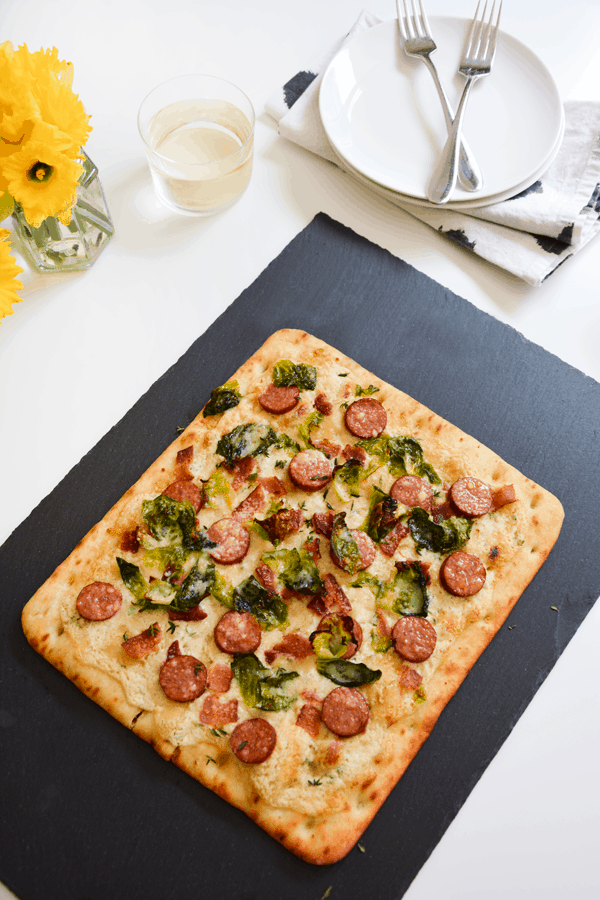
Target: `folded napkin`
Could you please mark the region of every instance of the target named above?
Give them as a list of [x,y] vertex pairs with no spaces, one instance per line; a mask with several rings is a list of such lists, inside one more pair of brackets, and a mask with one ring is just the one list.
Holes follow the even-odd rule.
[[[509,200],[463,212],[445,208],[431,209],[410,204],[403,200],[390,201],[418,219],[492,263],[514,274],[531,285],[538,286],[561,265],[590,241],[600,230],[600,103],[584,102],[565,103],[565,134],[559,152],[545,174],[530,187]],[[267,112],[278,122],[281,135],[346,171],[330,144],[320,118],[318,100],[320,82],[329,63],[345,43],[364,31],[381,23],[381,19],[364,10],[352,29],[320,58],[291,78],[267,103]]]

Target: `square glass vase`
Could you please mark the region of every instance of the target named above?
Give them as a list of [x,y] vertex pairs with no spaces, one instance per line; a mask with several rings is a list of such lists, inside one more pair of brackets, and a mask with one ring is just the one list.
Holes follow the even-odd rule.
[[15,231],[19,238],[23,255],[34,268],[41,272],[65,272],[85,270],[93,264],[114,233],[114,228],[106,202],[96,166],[82,149],[84,170],[77,188],[77,199],[72,211],[70,223],[64,226],[56,217],[47,217],[37,229],[26,222],[21,205],[16,204],[13,213]]

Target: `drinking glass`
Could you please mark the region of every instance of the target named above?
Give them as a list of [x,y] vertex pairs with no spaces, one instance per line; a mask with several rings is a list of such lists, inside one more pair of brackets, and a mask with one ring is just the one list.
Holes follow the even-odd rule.
[[255,114],[251,103],[247,96],[233,84],[213,76],[192,74],[173,78],[153,89],[141,104],[138,119],[138,127],[143,140],[156,192],[161,201],[176,212],[192,216],[205,216],[223,210],[236,201],[248,185],[252,169]]

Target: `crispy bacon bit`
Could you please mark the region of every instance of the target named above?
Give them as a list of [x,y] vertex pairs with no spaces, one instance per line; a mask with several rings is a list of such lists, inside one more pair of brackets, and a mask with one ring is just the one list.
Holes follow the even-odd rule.
[[342,743],[335,740],[329,744],[327,748],[325,759],[326,764],[331,765],[335,764],[338,761],[342,747]]
[[497,546],[493,546],[490,550],[488,557],[491,561],[495,560],[500,554],[500,550]]
[[321,451],[329,458],[334,458],[341,452],[341,445],[333,443],[326,439],[318,441],[311,441],[311,446]]
[[347,444],[342,450],[342,454],[345,460],[356,459],[363,465],[366,463],[368,457],[364,448]]
[[166,659],[167,661],[175,656],[181,655],[181,652],[178,640],[174,640],[171,644],[168,649]]
[[275,574],[271,567],[264,563],[260,563],[255,570],[255,576],[262,586],[271,593],[277,593],[277,586]]
[[324,393],[320,393],[322,394],[317,395],[314,401],[314,407],[325,416],[329,416],[333,410],[333,406]]
[[238,700],[221,701],[213,695],[208,695],[204,698],[199,715],[199,719],[202,724],[218,728],[231,723],[238,721]]
[[180,611],[169,609],[168,612],[169,620],[174,621],[184,621],[188,622],[193,621],[201,621],[207,617],[207,613],[198,605],[186,611]]
[[420,687],[422,681],[422,676],[414,668],[401,664],[399,672],[399,683],[401,688],[413,691]]
[[141,633],[122,642],[121,645],[129,657],[136,659],[140,659],[146,656],[158,647],[161,640],[162,631],[158,623],[154,623]]
[[278,655],[285,655],[300,660],[304,659],[313,653],[312,647],[306,635],[295,633],[284,635],[281,641],[265,652],[265,659],[270,666]]
[[328,538],[331,538],[334,514],[333,512],[328,512],[326,513],[314,513],[312,517],[312,523],[314,530],[318,533],[323,535]]
[[224,693],[229,690],[233,677],[233,673],[229,665],[221,663],[216,663],[208,672],[208,677],[207,688],[214,692]]
[[[349,600],[333,575],[327,574],[323,576],[324,590],[318,597],[325,608],[325,612],[333,612],[350,613],[352,608]],[[317,596],[308,605],[309,608],[316,612],[316,602],[313,606],[313,601],[317,600]],[[320,616],[325,614],[319,611]]]
[[275,476],[271,476],[257,479],[257,484],[264,486],[269,493],[277,497],[287,495],[287,489],[281,480]]
[[304,729],[311,737],[316,738],[319,734],[321,719],[320,711],[314,705],[306,704],[302,706],[295,724]]
[[386,618],[384,614],[381,610],[377,610],[378,630],[381,635],[385,637],[390,637],[391,633],[391,627]]
[[308,407],[306,405],[302,404],[297,408],[296,415],[300,417],[304,415],[307,411]]
[[233,463],[231,466],[226,466],[227,470],[234,473],[234,477],[232,483],[232,488],[237,491],[246,481],[257,465],[257,460],[253,457],[245,457]]
[[322,705],[323,699],[314,691],[310,689],[306,689],[301,691],[301,695],[304,700],[308,703],[317,707],[320,709]]
[[401,522],[399,522],[378,545],[379,549],[384,555],[391,558],[395,553],[399,544],[409,533],[409,529]]
[[307,607],[309,609],[317,615],[321,617],[329,612],[329,607],[325,603],[321,596],[322,595],[316,595],[308,602]]
[[275,513],[271,516],[264,520],[257,520],[259,525],[266,531],[271,541],[274,543],[282,540],[290,534],[297,532],[301,528],[303,521],[303,512],[298,508],[294,509],[282,509]]
[[305,596],[286,587],[283,587],[280,593],[282,599],[287,600],[296,599],[302,601],[306,599]]
[[176,461],[176,480],[183,481],[190,481],[194,479],[189,467],[194,455],[194,449],[192,445],[177,452]]
[[261,511],[265,504],[267,499],[264,487],[259,484],[238,506],[232,514],[232,518],[240,522],[244,522],[253,519],[256,514]]
[[138,535],[139,527],[137,527],[133,530],[123,532],[122,539],[120,546],[121,551],[134,554],[138,552],[140,548],[140,543]]
[[304,549],[311,553],[315,565],[317,561],[321,559],[320,546],[320,541],[318,538],[314,538],[311,542],[307,540],[304,544]]
[[513,485],[509,484],[497,489],[492,492],[492,506],[490,511],[493,512],[500,508],[517,500],[516,493]]

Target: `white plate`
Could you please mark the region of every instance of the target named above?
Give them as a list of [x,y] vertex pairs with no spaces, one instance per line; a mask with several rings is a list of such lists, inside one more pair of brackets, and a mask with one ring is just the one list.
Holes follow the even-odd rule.
[[534,184],[548,169],[559,151],[564,134],[564,114],[559,134],[552,150],[548,157],[532,175],[525,181],[504,192],[490,196],[471,193],[461,192],[462,196],[469,197],[469,200],[451,200],[440,206],[427,200],[395,192],[367,178],[351,166],[339,156],[340,164],[359,181],[381,196],[395,203],[410,205],[439,210],[447,209],[466,212],[470,209],[488,206],[514,197]]
[[[320,91],[320,111],[326,133],[337,154],[351,167],[388,190],[425,201],[426,188],[436,158],[447,137],[444,118],[433,80],[422,60],[407,57],[399,47],[397,20],[393,19],[358,35],[336,55],[324,75]],[[452,201],[474,201],[515,192],[519,185],[527,183],[550,156],[563,126],[563,110],[556,85],[548,69],[526,46],[504,32],[499,32],[497,50],[492,73],[473,87],[463,122],[465,136],[483,173],[484,187],[475,195],[457,188]],[[457,105],[465,79],[456,73],[469,20],[452,17],[431,17],[430,23],[438,48],[433,57],[454,109]]]

